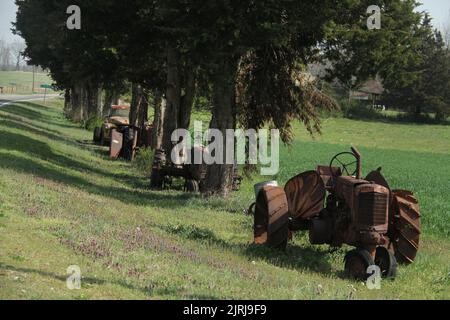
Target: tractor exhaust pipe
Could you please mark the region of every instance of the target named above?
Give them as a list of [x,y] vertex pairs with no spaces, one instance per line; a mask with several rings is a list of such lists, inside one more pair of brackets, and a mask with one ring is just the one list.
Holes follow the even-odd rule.
[[357,174],[356,178],[359,179],[361,179],[362,173],[361,156],[361,154],[356,147],[352,146],[351,148],[352,152],[355,156],[357,160]]

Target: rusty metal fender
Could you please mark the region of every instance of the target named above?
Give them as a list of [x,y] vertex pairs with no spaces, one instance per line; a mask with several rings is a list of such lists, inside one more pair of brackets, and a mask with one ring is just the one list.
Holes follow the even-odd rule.
[[275,248],[284,249],[287,245],[289,230],[288,231],[289,219],[289,213],[286,195],[283,189],[279,187],[267,186],[260,191],[258,195],[255,207],[254,224],[254,240],[255,244],[264,244]]
[[123,134],[114,129],[111,130],[110,150],[110,157],[116,160],[119,156],[123,146]]

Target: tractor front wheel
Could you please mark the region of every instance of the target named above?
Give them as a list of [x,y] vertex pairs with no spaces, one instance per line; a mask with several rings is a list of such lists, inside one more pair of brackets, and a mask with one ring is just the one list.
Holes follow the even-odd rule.
[[350,251],[349,251],[345,257],[345,270],[346,274],[355,279],[362,280],[366,280],[368,276],[367,269],[368,271],[368,267],[375,264],[374,260],[368,250],[362,249],[355,249]]
[[380,246],[376,248],[375,264],[380,268],[382,276],[388,278],[395,278],[397,273],[397,261],[394,255],[385,247]]
[[195,193],[199,192],[200,189],[198,181],[194,180],[187,180],[186,183],[185,187],[187,192]]

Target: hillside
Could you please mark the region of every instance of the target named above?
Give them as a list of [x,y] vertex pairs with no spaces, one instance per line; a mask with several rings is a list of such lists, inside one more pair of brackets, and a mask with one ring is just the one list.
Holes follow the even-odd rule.
[[[346,150],[354,142],[364,155],[363,169],[365,173],[380,166],[393,187],[414,190],[420,201],[424,224],[422,242],[417,261],[413,265],[400,267],[396,281],[382,281],[382,290],[369,290],[361,283],[346,279],[343,274],[343,260],[347,247],[331,252],[327,246],[310,246],[305,235],[297,235],[285,254],[252,245],[252,218],[242,213],[253,200],[252,185],[261,178],[245,182],[241,190],[228,199],[206,199],[179,191],[150,191],[148,177],[139,175],[131,164],[108,159],[106,149],[91,144],[92,134],[62,117],[62,101],[54,101],[50,106],[34,103],[21,103],[0,108],[0,299],[217,299],[221,298],[244,299],[449,299],[450,225],[449,179],[450,165],[450,129],[443,126],[396,125],[340,119],[330,119],[324,123],[324,135],[313,141],[301,127],[296,128],[297,137],[291,149],[282,148],[281,170],[277,178],[280,184],[301,171],[314,169],[317,164],[327,164],[335,153]],[[66,286],[66,269],[73,264],[81,267],[82,277],[82,290],[68,290]]]

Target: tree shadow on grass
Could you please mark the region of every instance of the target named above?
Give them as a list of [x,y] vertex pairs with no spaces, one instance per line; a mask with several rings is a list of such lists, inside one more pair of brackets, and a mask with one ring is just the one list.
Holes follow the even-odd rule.
[[309,247],[303,247],[290,244],[285,251],[274,249],[259,245],[251,244],[244,249],[244,254],[251,259],[259,258],[278,267],[299,270],[307,270],[318,273],[328,275],[332,274],[339,275],[334,273],[333,274],[332,266],[328,259],[328,253],[319,248]]
[[46,119],[42,113],[26,107],[18,103],[16,104],[9,104],[5,106],[0,109],[2,112],[11,114],[32,120],[42,121],[46,120]]
[[2,153],[0,156],[0,167],[16,171],[33,175],[59,183],[76,187],[83,191],[118,200],[128,204],[142,205],[143,206],[149,205],[172,209],[186,206],[186,202],[193,196],[189,194],[171,194],[155,193],[145,190],[132,190],[121,187],[117,187],[112,185],[104,186],[95,184],[83,178],[69,174],[64,172],[23,157]]
[[[109,284],[118,285],[127,289],[132,290],[139,291],[145,294],[145,295],[149,295],[151,292],[145,288],[138,287],[131,284],[123,280],[118,280],[110,281],[98,278],[82,276],[81,282],[82,286],[87,285],[102,285]],[[17,267],[9,265],[4,264],[0,262],[0,269],[3,270],[22,273],[31,274],[37,274],[44,277],[51,278],[58,280],[65,283],[67,279],[68,275],[63,275],[52,272],[29,268]]]
[[[3,119],[14,121],[17,123],[22,123],[27,125],[32,126],[37,129],[45,131],[52,133],[56,135],[62,135],[62,132],[57,130],[52,129],[47,126],[45,126],[45,124],[49,124],[49,122],[45,120],[44,121],[26,118],[13,112],[5,112],[7,108],[1,108],[0,111],[0,118]],[[42,125],[39,124],[44,124]]]
[[[4,264],[0,262],[0,269],[10,271],[24,273],[33,273],[41,275],[41,276],[53,278],[62,281],[66,282],[67,276],[63,275],[61,275],[51,272],[28,268],[18,267],[13,266]],[[84,281],[88,284],[97,284],[101,285],[106,283],[106,281],[98,278],[84,277],[83,276],[83,281]]]
[[[286,251],[282,251],[264,246],[252,244],[251,245],[237,244],[231,244],[217,237],[214,232],[209,229],[201,228],[195,226],[177,225],[176,226],[170,225],[153,225],[164,231],[186,239],[206,243],[242,254],[250,260],[262,260],[277,267],[300,270],[307,270],[328,275],[333,274],[332,267],[328,259],[329,252],[320,247],[303,247],[293,244],[288,245]],[[343,276],[338,273],[333,273],[339,277]]]
[[[21,117],[26,119],[30,121],[36,121],[58,126],[62,128],[80,128],[79,124],[73,123],[65,123],[64,119],[61,115],[60,110],[55,108],[43,106],[35,103],[29,102],[18,102],[2,107],[1,110],[2,112]],[[48,112],[52,115],[46,115],[38,111]],[[55,120],[62,120],[60,121],[53,121]]]
[[110,175],[109,172],[99,169],[98,169],[62,155],[54,153],[52,149],[44,142],[19,134],[3,131],[1,133],[0,146],[0,150],[15,150],[43,160],[56,165],[82,172],[88,173],[90,172],[105,176]]
[[19,120],[9,116],[2,116],[0,120],[0,124],[6,127],[11,128],[17,129],[25,132],[29,132],[33,134],[41,136],[49,139],[67,144],[76,145],[76,144],[73,140],[63,137],[60,132],[55,131],[47,128],[41,127],[25,122]]
[[[27,143],[13,144],[12,139],[17,138],[22,135],[0,131],[3,141],[0,141],[0,148],[13,149],[26,153],[30,151],[29,146],[39,151],[41,153],[34,153],[33,156],[37,156],[42,159],[44,154],[46,161],[50,161],[62,165],[66,164],[73,168],[78,168],[82,171],[91,171],[104,176],[108,176],[115,179],[118,179],[132,186],[144,187],[144,184],[140,181],[136,181],[137,177],[131,174],[113,173],[97,169],[74,160],[60,155],[48,154],[48,152],[51,152],[50,148],[46,145],[43,142],[26,137],[26,139],[32,140]],[[109,160],[109,151],[102,148],[92,143],[88,142],[81,143],[64,137],[62,137],[60,133],[59,135],[47,132],[48,130],[44,128],[40,128],[30,124],[16,121],[16,120],[0,120],[0,126],[2,125],[9,128],[14,128],[25,132],[29,132],[56,141],[76,147],[82,147],[96,153],[100,154],[104,160]],[[20,139],[24,140],[23,135]],[[38,148],[33,147],[38,146]]]
[[[63,136],[61,132],[37,125],[34,121],[25,120],[14,114],[2,114],[0,118],[0,126],[2,125],[9,128],[13,128],[47,138],[51,140],[60,142],[64,144],[83,148],[99,155],[104,160],[111,160],[109,156],[109,152],[107,148],[101,147],[91,141],[86,140],[82,141],[74,140]],[[59,159],[54,159],[58,164],[67,165],[73,168],[78,168],[82,171],[90,171],[122,181],[131,187],[144,188],[148,186],[142,181],[143,179],[132,174],[116,173],[107,172],[68,158],[62,159],[60,155],[56,155]],[[42,158],[43,153],[47,153],[50,149],[39,140],[34,140],[33,142],[25,143],[27,148],[31,145],[36,146],[43,146],[35,149],[42,152],[34,154]],[[1,135],[3,139],[3,148],[9,141],[8,150],[12,143],[11,139],[18,138],[19,134],[15,137],[11,137],[12,134],[2,132]],[[21,152],[27,152],[30,150],[23,147],[23,142],[14,146],[15,148],[19,148]],[[50,159],[55,156],[46,154],[44,160],[54,162]],[[46,108],[36,104],[35,107]],[[0,149],[2,146],[2,142],[0,142]],[[24,138],[19,138],[19,140],[24,140]]]

